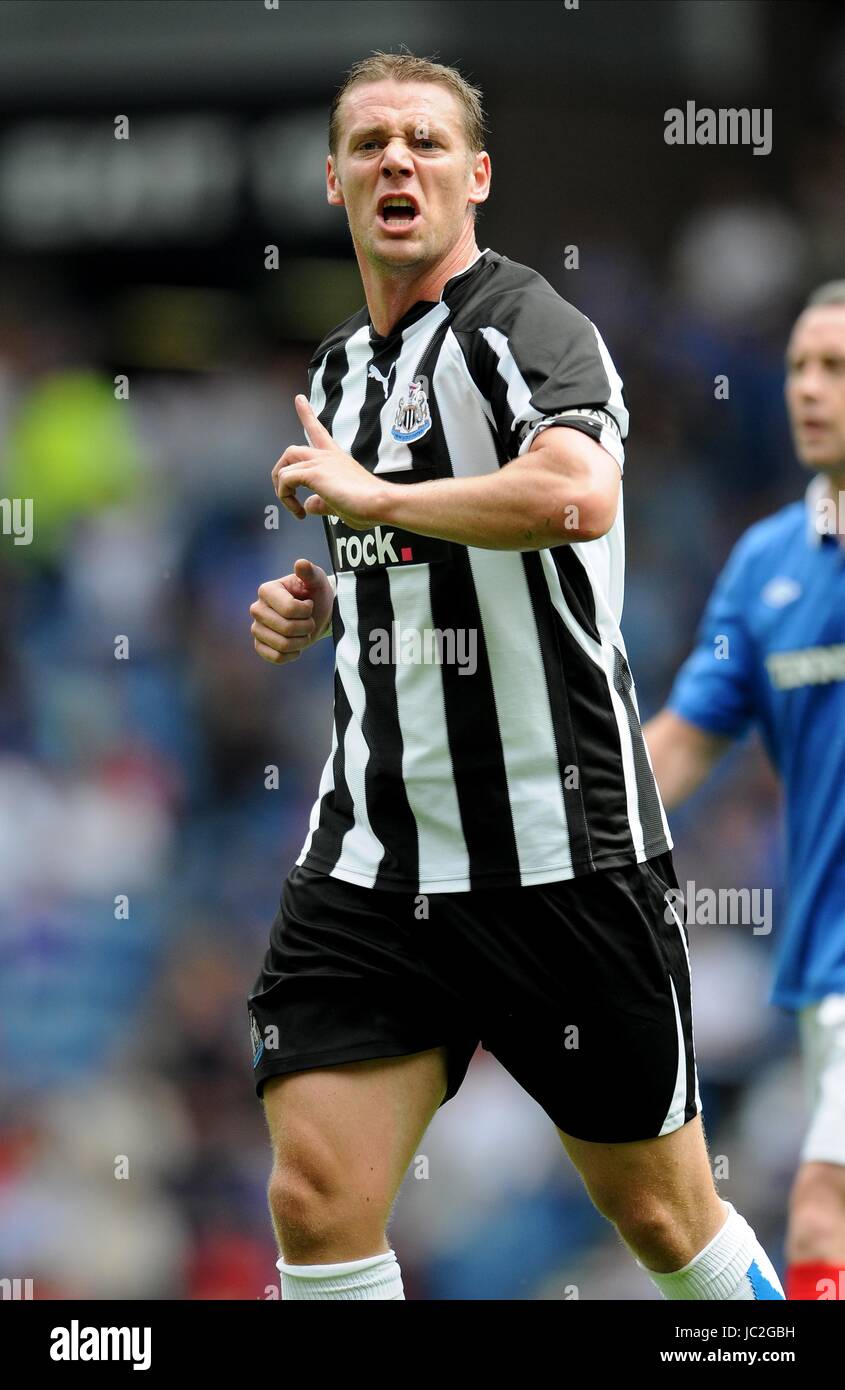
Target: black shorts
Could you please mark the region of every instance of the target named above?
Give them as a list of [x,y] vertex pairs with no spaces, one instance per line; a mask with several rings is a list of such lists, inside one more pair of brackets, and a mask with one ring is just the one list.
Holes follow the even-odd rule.
[[537,886],[424,895],[362,888],[297,865],[285,881],[263,966],[248,999],[257,1095],[267,1077],[358,1060],[403,1056],[445,1045],[448,1058],[448,1083],[441,1105],[457,1093],[478,1045],[491,1052],[566,1134],[594,1142],[628,1142],[668,1133],[692,1119],[700,1109],[693,1047],[687,931],[676,908],[667,904],[667,889],[678,889],[670,851],[648,861]]

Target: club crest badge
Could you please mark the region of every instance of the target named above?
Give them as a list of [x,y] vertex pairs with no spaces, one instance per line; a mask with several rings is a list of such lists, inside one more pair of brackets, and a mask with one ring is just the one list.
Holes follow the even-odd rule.
[[768,582],[761,592],[761,598],[769,606],[775,608],[781,608],[793,602],[801,595],[802,589],[800,584],[789,576],[777,576]]
[[422,378],[418,378],[409,383],[407,396],[400,397],[391,433],[392,438],[401,443],[410,443],[422,437],[431,427],[432,423],[427,395]]

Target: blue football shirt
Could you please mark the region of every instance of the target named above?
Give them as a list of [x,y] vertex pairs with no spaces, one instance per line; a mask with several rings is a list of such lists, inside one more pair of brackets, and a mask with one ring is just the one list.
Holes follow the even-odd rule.
[[785,928],[776,947],[776,972],[771,1000],[794,1010],[832,993],[845,993],[845,549],[831,529],[821,503],[828,479],[819,474],[811,483],[804,498],[749,528],[736,544],[714,588],[697,634],[696,646],[676,677],[667,705],[680,716],[714,734],[739,738],[755,725],[784,786],[787,822],[789,904]]

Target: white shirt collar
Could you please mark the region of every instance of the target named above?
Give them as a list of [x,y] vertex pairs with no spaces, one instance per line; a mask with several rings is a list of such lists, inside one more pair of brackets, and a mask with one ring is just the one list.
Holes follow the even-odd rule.
[[825,532],[823,521],[823,513],[819,508],[819,504],[823,498],[830,498],[830,481],[826,473],[817,473],[811,480],[805,491],[805,501],[808,543],[812,546],[817,547],[821,546]]

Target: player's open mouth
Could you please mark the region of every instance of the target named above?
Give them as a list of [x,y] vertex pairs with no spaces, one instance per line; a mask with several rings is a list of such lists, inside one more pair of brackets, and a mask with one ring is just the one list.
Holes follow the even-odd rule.
[[393,231],[407,230],[414,227],[420,220],[420,215],[412,199],[398,195],[384,200],[379,207],[377,214],[377,220],[383,228]]

